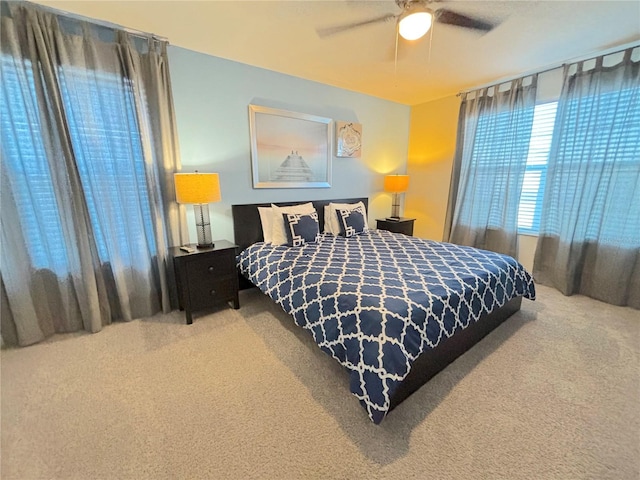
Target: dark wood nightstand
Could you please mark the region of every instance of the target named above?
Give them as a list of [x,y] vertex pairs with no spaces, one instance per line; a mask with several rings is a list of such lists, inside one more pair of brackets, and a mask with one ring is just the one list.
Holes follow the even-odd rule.
[[[238,277],[235,259],[236,253],[236,245],[225,240],[216,240],[212,248],[197,249],[191,253],[183,251],[178,247],[173,247],[169,250],[174,259],[174,263],[180,308],[185,310],[187,324],[192,324],[192,312],[213,306],[223,301],[231,302],[235,309],[239,309],[238,282]],[[196,245],[188,245],[192,248]]]
[[407,218],[401,217],[397,220],[391,220],[387,218],[383,219],[377,219],[377,229],[391,231],[389,232],[400,233],[410,236],[414,235],[413,234],[413,230],[415,218]]

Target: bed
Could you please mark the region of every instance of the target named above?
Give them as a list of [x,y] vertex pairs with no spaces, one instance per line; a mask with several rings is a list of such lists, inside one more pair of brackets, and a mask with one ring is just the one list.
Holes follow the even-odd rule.
[[[349,371],[351,391],[360,401],[372,421],[378,424],[398,405],[440,371],[520,309],[522,298],[535,299],[535,288],[531,276],[517,261],[507,256],[466,247],[419,239],[385,231],[371,230],[350,238],[323,233],[318,243],[308,243],[299,247],[276,246],[264,243],[259,208],[272,204],[232,205],[235,241],[239,248],[238,267],[244,287],[257,286],[293,317],[295,323],[309,331],[320,348],[340,362]],[[312,201],[321,228],[324,224],[325,207],[331,203],[369,203],[365,197],[352,199]],[[285,202],[274,205],[290,206],[301,202]]]

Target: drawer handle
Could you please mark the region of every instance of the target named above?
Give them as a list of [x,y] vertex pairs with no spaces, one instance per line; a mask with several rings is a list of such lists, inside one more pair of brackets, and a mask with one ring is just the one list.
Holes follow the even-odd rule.
[[213,266],[209,266],[208,269],[209,272],[212,273],[214,272],[214,268]]
[[210,295],[212,295],[212,296],[216,294],[216,292],[213,288],[211,291],[210,289]]

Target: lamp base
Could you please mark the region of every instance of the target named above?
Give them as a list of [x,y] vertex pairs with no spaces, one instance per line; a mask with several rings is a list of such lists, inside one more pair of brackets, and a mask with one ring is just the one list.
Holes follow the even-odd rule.
[[194,212],[196,220],[197,244],[197,249],[211,248],[214,246],[211,234],[210,221],[208,204],[198,204],[194,206]]
[[399,219],[400,217],[400,197],[399,193],[394,193],[393,196],[392,210],[390,219],[391,218]]

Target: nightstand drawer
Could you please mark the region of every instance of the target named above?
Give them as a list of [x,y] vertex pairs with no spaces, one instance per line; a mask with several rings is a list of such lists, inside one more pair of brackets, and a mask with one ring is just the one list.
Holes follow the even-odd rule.
[[186,262],[187,272],[189,279],[189,283],[205,282],[211,278],[235,274],[236,270],[235,261],[235,253],[231,250],[213,253],[202,254]]
[[225,278],[211,278],[204,281],[196,282],[189,282],[189,292],[191,308],[195,310],[215,305],[223,301],[227,301],[233,299],[237,290],[237,277],[233,276],[229,276]]

